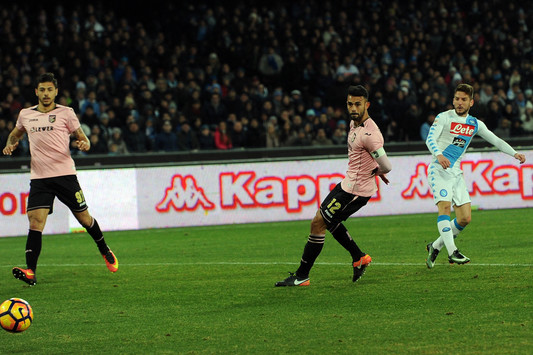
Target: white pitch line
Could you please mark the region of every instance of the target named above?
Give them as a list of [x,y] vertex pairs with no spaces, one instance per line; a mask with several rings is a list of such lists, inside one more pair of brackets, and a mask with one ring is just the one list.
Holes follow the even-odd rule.
[[[160,263],[125,263],[121,262],[120,266],[191,266],[198,265],[215,266],[234,265],[238,266],[249,265],[251,266],[256,265],[298,265],[298,263],[292,262],[182,262]],[[484,263],[470,263],[463,266],[470,267],[480,266],[485,267],[533,267],[533,264],[504,264],[500,263],[496,264]],[[426,267],[425,263],[396,263],[376,262],[372,262],[370,266],[421,266]],[[44,267],[66,267],[95,266],[101,266],[103,263],[93,264],[48,264],[44,263],[38,265]],[[345,266],[350,264],[348,263],[317,262],[315,262],[315,265],[338,266]],[[0,267],[11,267],[14,265],[0,265]],[[445,266],[449,264],[437,264],[434,266]]]

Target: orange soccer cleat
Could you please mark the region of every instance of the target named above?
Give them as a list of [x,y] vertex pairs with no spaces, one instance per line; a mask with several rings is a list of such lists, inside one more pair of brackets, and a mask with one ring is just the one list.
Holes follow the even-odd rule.
[[102,255],[106,263],[107,268],[112,272],[115,273],[118,269],[119,265],[118,260],[112,251],[109,249],[106,254],[104,254]]

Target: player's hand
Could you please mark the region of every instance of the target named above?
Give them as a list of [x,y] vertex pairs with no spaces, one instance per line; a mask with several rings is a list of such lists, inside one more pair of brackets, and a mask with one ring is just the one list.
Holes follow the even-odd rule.
[[519,159],[520,164],[523,164],[526,160],[525,155],[520,153],[516,153],[514,156],[518,161]]
[[18,146],[19,142],[18,141],[14,144],[10,144],[6,145],[4,149],[3,150],[3,154],[6,155],[12,155],[12,153]]
[[451,164],[449,160],[443,155],[442,154],[437,156],[437,159],[439,163],[442,167],[444,169],[446,169],[451,166]]
[[387,177],[385,176],[387,175],[379,175],[380,179],[386,184],[388,185],[389,183],[389,181]]
[[85,140],[77,140],[76,143],[78,147],[78,149],[84,152],[88,151],[90,148],[90,142],[89,142]]

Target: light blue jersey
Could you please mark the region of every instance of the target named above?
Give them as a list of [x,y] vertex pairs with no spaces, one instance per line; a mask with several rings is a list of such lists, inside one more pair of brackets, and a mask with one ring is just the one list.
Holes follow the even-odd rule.
[[450,169],[460,169],[461,160],[471,142],[473,137],[477,134],[506,154],[513,156],[517,153],[513,148],[490,131],[483,122],[472,116],[460,117],[453,109],[441,113],[437,115],[426,139],[426,144],[429,150],[437,162],[436,156],[443,154],[450,162]]

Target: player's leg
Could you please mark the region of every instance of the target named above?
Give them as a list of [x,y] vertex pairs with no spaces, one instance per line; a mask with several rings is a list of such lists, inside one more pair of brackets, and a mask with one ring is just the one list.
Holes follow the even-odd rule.
[[318,210],[311,223],[311,228],[307,243],[306,243],[299,267],[296,272],[296,276],[300,278],[308,278],[310,270],[313,266],[315,261],[321,252],[324,244],[325,239],[326,225],[322,216]]
[[49,210],[42,208],[40,209],[31,210],[27,212],[30,227],[29,229],[26,243],[25,256],[27,268],[26,269],[15,267],[12,270],[14,277],[27,283],[31,286],[36,285],[36,271],[38,260],[42,247],[42,232],[44,228]]
[[452,221],[452,228],[454,236],[456,236],[466,228],[471,221],[471,203],[466,203],[460,206],[454,206],[454,210],[457,217]]
[[48,187],[48,179],[36,179],[30,181],[30,191],[28,196],[27,215],[29,223],[29,229],[25,249],[26,269],[17,267],[12,268],[12,272],[15,278],[22,280],[32,286],[36,283],[36,271],[38,260],[42,247],[42,232],[45,226],[48,214],[53,213],[53,202],[55,197]]
[[46,208],[39,208],[27,212],[29,223],[29,230],[26,247],[26,261],[28,268],[34,271],[36,270],[38,258],[40,254],[42,247],[42,235],[50,209]]
[[83,192],[75,175],[58,177],[54,179],[55,185],[56,183],[55,190],[58,199],[66,205],[71,211],[82,227],[84,227],[95,242],[106,263],[106,265],[111,272],[116,272],[118,269],[118,261],[114,254],[107,245],[103,234],[97,221],[90,215],[86,201]]
[[453,201],[456,218],[451,222],[452,230],[454,237],[457,237],[471,221],[471,200],[463,177],[456,182],[455,191]]
[[319,211],[315,215],[311,223],[310,233],[301,258],[299,268],[295,273],[291,273],[289,277],[282,281],[277,282],[274,286],[306,286],[310,284],[309,279],[309,273],[315,261],[321,252],[325,241],[325,233],[327,229],[327,225],[321,210],[322,209],[333,201],[340,188],[340,184],[338,184],[328,195],[323,201]]
[[290,273],[289,277],[275,284],[276,287],[289,286],[306,286],[310,285],[309,277],[309,273],[316,259],[319,255],[324,245],[326,226],[321,215],[317,212],[311,223],[311,230],[301,258],[299,267],[295,273]]
[[439,237],[433,242],[427,244],[426,249],[428,253],[426,260],[426,264],[428,268],[432,268],[439,253],[442,247],[446,246],[449,254],[453,253],[456,248],[454,242],[452,229],[450,221],[451,207],[453,198],[455,181],[457,177],[447,171],[442,170],[438,164],[433,163],[428,166],[428,177],[434,198],[438,211],[437,225],[439,233]]
[[81,225],[84,227],[95,242],[98,248],[100,253],[103,257],[106,263],[106,265],[111,272],[116,272],[118,269],[118,260],[106,243],[103,233],[100,228],[97,220],[92,217],[86,208],[86,210],[79,212],[72,212]]
[[346,220],[361,208],[366,205],[370,197],[357,196],[346,192],[342,189],[341,184],[338,184],[326,198],[321,205],[320,211],[327,228],[337,241],[349,252],[352,257],[352,263],[354,272],[353,281],[357,281],[364,273],[365,269],[371,262],[371,257],[363,252],[361,250],[342,222]]

